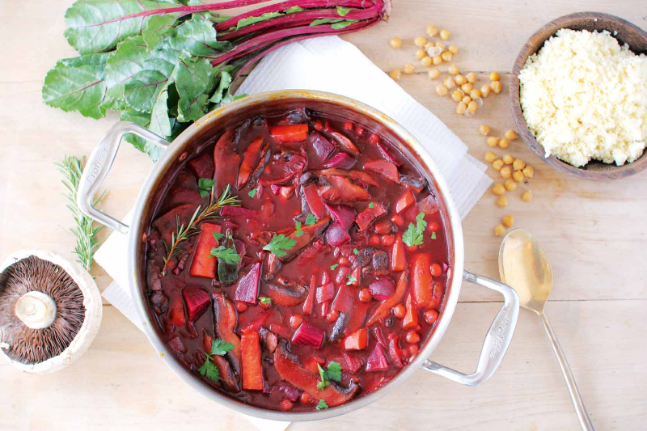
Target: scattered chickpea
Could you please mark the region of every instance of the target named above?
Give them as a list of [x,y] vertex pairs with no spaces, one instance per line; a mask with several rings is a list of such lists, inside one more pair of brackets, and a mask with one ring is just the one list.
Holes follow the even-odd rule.
[[468,82],[461,85],[461,89],[466,93],[470,93],[473,88],[473,85],[470,83]]
[[441,73],[440,70],[436,69],[431,69],[430,71],[429,69],[428,76],[430,80],[431,80],[435,79],[439,77]]
[[498,138],[491,136],[487,138],[486,142],[489,147],[496,147],[498,143]]
[[397,69],[389,72],[389,75],[393,80],[398,81],[401,79],[401,71]]
[[439,54],[438,56],[433,57],[433,64],[436,65],[441,65],[443,62],[442,58]]
[[492,188],[492,193],[498,196],[502,196],[505,192],[506,191],[504,186],[500,183],[495,183],[493,187]]
[[411,63],[406,63],[404,66],[403,70],[405,74],[413,74],[415,70],[415,66]]
[[498,72],[494,71],[495,72],[491,72],[489,76],[490,81],[498,81],[500,80],[500,76]]
[[468,113],[472,114],[476,113],[478,109],[478,105],[476,101],[472,100],[468,105],[468,110],[467,108]]
[[427,42],[426,38],[422,36],[421,36],[414,38],[414,45],[418,47],[423,47]]
[[425,67],[429,67],[432,63],[432,58],[428,56],[424,56],[420,61],[421,61],[421,65]]
[[505,216],[502,218],[502,222],[505,227],[512,227],[514,224],[514,217],[511,215],[507,215],[509,216]]
[[522,194],[522,200],[526,202],[530,202],[533,198],[533,195],[531,191],[529,190]]
[[510,165],[513,164],[514,160],[514,157],[510,154],[505,154],[502,158],[502,159],[506,165]]
[[462,85],[466,83],[467,82],[466,78],[462,75],[461,74],[457,74],[454,79],[458,85]]
[[499,224],[500,225],[495,226],[494,230],[494,234],[497,236],[503,236],[505,233],[505,229],[503,225]]
[[502,89],[502,85],[500,81],[494,81],[490,84],[492,91],[496,94],[497,94],[501,93]]
[[445,41],[449,39],[451,35],[451,32],[445,29],[444,29],[440,31],[440,38]]
[[429,41],[424,45],[423,49],[426,51],[427,51],[431,48],[435,46],[434,42],[433,41]]
[[506,139],[499,139],[497,145],[502,149],[507,149],[509,146],[509,141]]
[[503,161],[499,159],[496,159],[492,164],[493,168],[498,171],[500,171],[503,167]]
[[481,98],[482,94],[480,90],[475,88],[473,89],[472,89],[470,93],[470,97],[472,97],[472,99],[477,99]]
[[467,109],[467,105],[462,101],[460,102],[459,102],[456,108],[456,113],[463,116]]
[[406,309],[404,305],[400,304],[399,304],[392,308],[393,312],[393,313],[396,318],[404,318],[406,314]]
[[442,97],[447,95],[448,93],[448,88],[444,85],[440,84],[436,86],[436,93],[440,96]]
[[476,73],[472,72],[471,72],[467,74],[466,77],[468,81],[468,82],[473,84],[477,81],[477,77]]
[[[489,163],[491,163],[495,161],[497,157],[496,154],[490,151],[489,151],[485,153],[484,159]],[[515,185],[516,187],[516,184]]]
[[518,135],[516,131],[511,129],[509,130],[507,130],[504,135],[506,139],[510,140],[508,141],[513,141],[517,139],[518,137]]
[[390,39],[389,43],[392,48],[395,49],[400,49],[402,45],[402,41],[400,37],[395,37],[391,39]]
[[511,177],[513,171],[509,165],[505,165],[507,166],[502,167],[499,172],[500,172],[501,176],[506,179]]
[[512,179],[507,179],[504,184],[505,187],[507,191],[515,191],[517,187],[517,183]]
[[449,76],[445,78],[444,82],[445,86],[447,86],[448,89],[452,89],[456,87],[455,81],[454,81],[453,77]]
[[453,56],[453,55],[450,51],[446,51],[441,53],[441,58],[442,58],[444,62],[449,62],[452,60]]
[[462,102],[466,104],[466,105],[470,103],[473,100],[470,97],[470,96],[465,95],[462,100]]
[[533,178],[534,174],[534,168],[531,166],[526,166],[522,171],[525,177],[529,178]]
[[444,52],[446,48],[446,45],[442,42],[438,41],[440,42],[436,42],[435,46],[441,49],[441,52]]
[[428,36],[433,37],[435,37],[438,33],[439,31],[437,27],[433,25],[429,24],[430,25],[427,25],[425,29]]
[[497,199],[496,203],[499,207],[504,208],[508,205],[509,201],[507,197],[505,196],[501,196]]
[[452,100],[453,100],[456,102],[461,102],[462,99],[464,95],[464,93],[459,89],[455,90],[451,93]]
[[420,342],[420,337],[418,333],[414,331],[410,331],[406,334],[405,338],[408,343],[412,344],[416,344]]
[[483,85],[481,88],[481,92],[483,97],[487,98],[491,92],[491,87],[487,85]]
[[459,69],[457,65],[453,64],[448,66],[448,73],[451,75],[458,75],[459,73]]
[[416,60],[421,60],[427,55],[425,51],[423,49],[419,49],[418,51],[417,49],[415,56]]
[[516,159],[513,164],[513,167],[515,171],[520,171],[524,169],[526,165],[525,161],[521,159]]
[[368,302],[372,297],[371,292],[366,288],[365,288],[361,290],[360,291],[358,295],[360,301],[363,302]]
[[483,124],[479,126],[479,133],[484,136],[488,136],[491,131],[491,127],[489,125]]
[[449,51],[454,55],[456,55],[459,51],[459,47],[455,45],[450,45],[448,48]]
[[513,171],[512,178],[517,182],[521,182],[524,180],[524,176],[522,171],[515,171],[514,173]]

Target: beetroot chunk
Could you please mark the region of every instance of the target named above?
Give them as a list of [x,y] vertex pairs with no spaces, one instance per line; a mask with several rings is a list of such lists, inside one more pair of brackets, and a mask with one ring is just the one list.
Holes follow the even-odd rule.
[[194,321],[202,315],[208,307],[211,301],[207,292],[197,287],[187,287],[182,290],[182,295],[186,304],[187,314],[190,321]]
[[327,159],[330,155],[335,149],[335,146],[325,137],[316,131],[312,131],[309,135],[308,141],[312,146],[314,148],[315,152],[320,159],[323,160]]
[[205,178],[212,179],[214,175],[215,168],[212,156],[208,154],[203,154],[190,160],[188,163],[189,166],[196,176],[198,178]]
[[224,206],[221,210],[221,215],[224,217],[237,217],[254,218],[258,218],[258,212],[254,210],[239,207],[229,206]]
[[356,161],[353,157],[346,153],[342,152],[339,152],[329,159],[324,165],[325,168],[333,168],[348,169],[352,168]]
[[316,295],[317,303],[327,302],[333,299],[335,293],[334,284],[330,282],[322,286],[317,287]]
[[343,205],[332,205],[326,204],[327,209],[331,213],[333,217],[343,228],[347,230],[351,227],[354,222],[357,215],[357,211],[353,208],[349,206]]
[[369,356],[365,367],[366,371],[381,371],[385,370],[389,368],[389,364],[386,356],[380,343],[376,343],[375,347]]
[[312,325],[307,322],[303,322],[299,327],[294,334],[292,338],[292,343],[306,346],[310,346],[318,349],[322,346],[325,335],[324,331]]
[[378,300],[385,300],[390,298],[394,294],[395,290],[395,285],[390,278],[381,278],[373,281],[369,284],[368,288],[374,298]]
[[256,304],[260,286],[261,269],[262,265],[260,261],[253,265],[251,270],[239,280],[235,293],[235,300],[252,304]]
[[326,239],[327,243],[334,247],[342,245],[351,240],[351,238],[346,229],[345,229],[338,223],[333,223],[328,229],[326,233]]

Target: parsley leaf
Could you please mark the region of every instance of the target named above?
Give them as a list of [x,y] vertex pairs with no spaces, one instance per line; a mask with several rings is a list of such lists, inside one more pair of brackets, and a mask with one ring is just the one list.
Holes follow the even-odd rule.
[[321,381],[317,383],[317,390],[323,390],[330,384],[330,380],[341,381],[341,365],[337,362],[331,361],[328,366],[326,371],[318,363],[317,365],[320,375]]
[[322,399],[321,399],[316,407],[317,410],[327,409],[328,407],[327,403]]
[[213,187],[215,183],[215,180],[210,179],[206,178],[200,178],[198,181],[198,186],[200,190],[200,196],[204,198],[208,197],[211,193]]
[[317,389],[322,391],[330,384],[328,380],[326,375],[326,371],[323,369],[319,363],[317,363],[318,370],[320,375],[321,381],[317,383]]
[[301,228],[301,222],[298,222],[298,220],[295,224],[295,235],[296,237],[300,237],[304,234]]
[[238,263],[241,259],[235,249],[229,248],[224,247],[226,246],[221,245],[216,248],[212,248],[210,253],[211,255],[224,260],[228,264]]
[[355,248],[354,247],[353,252],[355,255],[359,255],[359,252],[357,248]]
[[317,221],[316,217],[312,214],[308,214],[306,218],[305,224],[308,225],[312,225],[316,223]]
[[372,209],[374,208],[374,203],[372,202],[370,203],[369,203],[368,207]]
[[269,243],[263,247],[263,250],[269,251],[280,257],[288,255],[286,251],[292,249],[296,244],[296,240],[292,239],[288,237],[283,234],[278,234],[280,235],[275,235]]
[[338,264],[334,264],[330,266],[331,271],[332,270],[334,270],[339,266]]
[[217,232],[212,232],[213,237],[218,241],[224,237],[224,234]]
[[232,344],[227,342],[221,339],[217,339],[212,342],[212,347],[210,355],[214,355],[223,356],[230,351],[236,347]]
[[431,239],[434,240],[436,239],[436,232],[432,232]]
[[416,223],[415,227],[411,222],[403,236],[403,241],[407,246],[422,245],[423,243],[423,233],[427,225],[427,223],[424,219],[425,214],[422,212],[417,215],[416,219]]
[[357,278],[353,275],[349,274],[347,276],[348,280],[346,284],[349,285],[353,284],[357,282]]
[[219,382],[219,370],[217,366],[212,362],[208,355],[204,363],[198,370],[200,374],[215,382]]
[[258,298],[261,303],[265,305],[271,305],[271,298],[262,296],[261,296]]
[[248,195],[249,197],[254,198],[257,192],[257,189],[254,189],[250,191],[249,190]]
[[350,8],[346,8],[339,6],[337,6],[337,11],[338,15],[343,17],[344,16],[348,14],[351,10]]

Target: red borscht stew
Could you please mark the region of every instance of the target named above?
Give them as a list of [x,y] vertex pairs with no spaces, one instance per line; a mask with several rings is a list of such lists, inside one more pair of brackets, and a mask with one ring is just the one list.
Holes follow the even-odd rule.
[[335,407],[375,391],[393,379],[416,355],[437,321],[447,285],[448,245],[436,198],[421,175],[395,145],[360,124],[301,108],[279,114],[252,118],[226,130],[206,150],[187,158],[169,182],[146,236],[146,282],[150,306],[165,340],[179,361],[215,390],[247,404],[279,411],[303,412]]

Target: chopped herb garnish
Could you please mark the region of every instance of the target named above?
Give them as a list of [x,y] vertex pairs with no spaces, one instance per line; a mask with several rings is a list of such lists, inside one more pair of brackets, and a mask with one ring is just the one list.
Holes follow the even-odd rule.
[[248,192],[248,196],[251,198],[254,198],[257,192],[257,189],[254,189]]
[[374,205],[375,206],[373,202],[372,202],[370,203],[369,203],[368,207],[372,209],[373,207],[374,209]]
[[427,223],[424,219],[425,214],[422,212],[417,215],[416,220],[416,227],[411,222],[403,236],[403,241],[407,246],[422,245],[423,243],[423,233],[427,225]]
[[436,232],[432,232],[431,239],[434,240],[436,239]]
[[347,276],[348,280],[346,284],[349,285],[353,284],[357,282],[357,278],[353,275],[349,274]]
[[295,224],[295,235],[296,237],[300,237],[304,234],[301,228],[301,222],[298,222],[298,220]]
[[354,247],[353,252],[355,255],[359,255],[359,252],[357,248],[355,248]]
[[213,237],[218,241],[224,237],[224,234],[217,232],[212,232]]
[[316,223],[317,221],[316,217],[312,214],[308,214],[306,218],[305,224],[308,225],[312,225]]
[[223,356],[234,348],[233,344],[225,342],[224,340],[218,339],[212,342],[212,348],[210,353],[205,353],[206,358],[204,363],[198,370],[199,374],[217,383],[219,380],[219,370],[217,366],[212,362],[212,357],[216,355],[219,356]]
[[296,240],[292,239],[288,237],[283,234],[278,234],[280,235],[275,235],[269,243],[263,247],[263,250],[269,251],[280,257],[287,255],[286,250],[292,249],[296,244]]
[[317,410],[327,409],[328,407],[327,403],[322,399],[321,399],[316,407]]
[[215,183],[215,180],[206,178],[200,178],[198,181],[198,185],[200,192],[200,196],[203,198],[210,196],[213,187]]
[[338,264],[334,264],[330,266],[331,271],[332,270],[334,270],[339,266]]
[[317,364],[321,380],[321,381],[317,383],[317,389],[322,391],[330,384],[330,380],[341,381],[341,367],[339,363],[332,360],[325,371],[321,366],[322,365]]
[[271,305],[271,298],[262,296],[261,296],[258,298],[261,303],[265,305]]
[[241,259],[236,250],[231,248],[227,248],[221,245],[216,248],[212,248],[210,254],[215,257],[224,260],[228,264],[238,263]]

